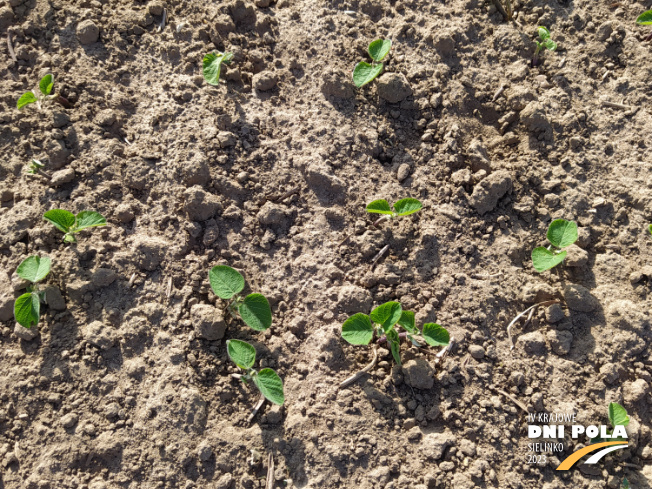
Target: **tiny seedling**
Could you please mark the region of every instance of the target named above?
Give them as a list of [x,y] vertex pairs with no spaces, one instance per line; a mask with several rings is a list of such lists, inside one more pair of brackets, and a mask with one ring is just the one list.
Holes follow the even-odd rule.
[[419,200],[412,198],[405,198],[396,202],[392,209],[389,203],[383,199],[373,201],[366,206],[366,209],[368,213],[382,214],[383,216],[373,223],[377,225],[383,220],[396,218],[400,216],[406,216],[414,213],[418,211],[422,208],[422,204]]
[[40,161],[33,158],[28,165],[26,171],[26,173],[34,175],[39,174],[46,177],[46,178],[51,179],[52,175],[43,170],[45,165]]
[[557,43],[551,39],[550,32],[546,27],[541,26],[538,27],[538,31],[539,41],[535,40],[536,47],[534,55],[532,59],[532,66],[534,67],[539,64],[539,54],[543,51],[547,50],[554,51],[557,49]]
[[264,368],[259,371],[253,369],[256,357],[256,350],[252,345],[246,342],[238,340],[227,340],[227,352],[229,357],[237,366],[245,371],[244,375],[236,375],[245,383],[251,380],[265,398],[271,402],[278,405],[283,405],[285,399],[282,380],[274,370],[270,368]]
[[209,273],[209,279],[211,287],[215,294],[222,299],[232,301],[228,304],[227,308],[232,316],[236,317],[235,313],[237,312],[242,320],[249,326],[255,330],[259,331],[263,331],[269,328],[272,323],[271,309],[268,301],[263,294],[255,293],[250,294],[243,298],[239,293],[244,289],[245,283],[244,277],[236,270],[228,266],[223,265],[219,265],[212,268]]
[[625,477],[624,477],[621,485],[622,489],[630,489],[631,487],[629,482],[627,478]]
[[639,15],[637,19],[636,18],[636,23],[640,25],[652,25],[652,10],[648,10]]
[[549,227],[547,233],[547,239],[552,244],[547,247],[538,247],[533,250],[531,254],[534,268],[540,273],[550,269],[561,263],[565,259],[567,252],[560,249],[565,248],[577,241],[578,235],[577,224],[571,221],[567,221],[563,219],[557,219],[552,222]]
[[605,441],[627,441],[627,438],[616,436],[614,438],[614,430],[619,426],[624,428],[629,425],[630,419],[625,408],[618,403],[611,402],[608,407],[608,416],[612,429],[606,431],[607,438],[598,437],[591,439],[592,444]]
[[[388,342],[393,357],[397,364],[401,366],[400,351],[400,338],[407,338],[417,347],[423,346],[422,341],[431,346],[443,346],[448,345],[450,338],[448,331],[437,323],[425,323],[421,331],[415,326],[415,314],[410,311],[403,311],[399,302],[390,301],[375,308],[369,315],[358,313],[348,318],[342,325],[342,338],[353,345],[368,345],[378,335],[378,343]],[[397,325],[402,327],[406,332],[397,331]]]
[[23,94],[17,101],[17,108],[21,109],[27,105],[34,103],[36,103],[39,110],[43,107],[40,103],[59,98],[57,94],[51,94],[54,83],[54,79],[52,74],[46,74],[39,82],[39,94],[34,91],[29,91]]
[[652,235],[652,225],[651,223],[648,227],[648,230],[651,235]]
[[76,216],[72,213],[66,210],[60,209],[53,209],[44,213],[44,219],[52,224],[59,230],[64,233],[63,241],[66,243],[76,243],[77,241],[74,235],[84,229],[93,227],[106,226],[106,220],[100,213],[93,211],[81,211]]
[[382,71],[384,67],[382,61],[390,51],[392,42],[389,40],[378,39],[369,44],[368,49],[369,56],[373,59],[372,64],[364,62],[359,62],[355,67],[353,73],[353,80],[355,85],[359,88],[373,81]]
[[50,271],[51,261],[49,257],[30,256],[21,262],[16,271],[17,275],[32,284],[27,287],[27,292],[16,299],[14,306],[14,316],[17,322],[26,328],[30,328],[38,323],[40,315],[40,305],[44,300],[44,293],[38,291],[38,283],[46,277]]
[[229,65],[233,57],[233,53],[228,52],[222,53],[218,51],[217,53],[209,53],[204,56],[203,61],[203,75],[206,82],[212,85],[218,85],[221,71],[222,63]]

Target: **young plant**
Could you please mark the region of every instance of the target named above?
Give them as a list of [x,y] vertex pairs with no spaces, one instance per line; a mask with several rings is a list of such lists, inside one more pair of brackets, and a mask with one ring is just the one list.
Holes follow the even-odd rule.
[[355,85],[359,88],[373,81],[382,71],[384,67],[382,61],[390,51],[392,42],[389,40],[378,39],[369,44],[368,49],[369,56],[373,59],[372,64],[364,62],[359,62],[355,67],[353,73],[353,80]]
[[608,416],[612,429],[606,432],[609,437],[607,438],[598,437],[591,439],[592,444],[605,441],[626,441],[626,438],[618,437],[613,437],[613,433],[617,426],[625,427],[629,425],[630,419],[625,408],[618,403],[611,402],[608,407]]
[[222,63],[229,65],[233,57],[233,53],[228,52],[222,53],[218,51],[217,53],[209,53],[204,56],[203,61],[203,75],[206,82],[212,85],[218,85],[221,71]]
[[648,230],[651,235],[652,235],[652,225],[651,223],[648,227]]
[[251,380],[265,398],[271,402],[278,405],[283,405],[285,399],[282,380],[274,370],[270,368],[265,368],[259,371],[253,369],[256,357],[256,350],[252,345],[246,342],[238,340],[229,340],[226,342],[228,356],[237,366],[245,371],[245,375],[237,375],[245,383]]
[[27,105],[34,103],[36,103],[39,110],[42,108],[41,103],[50,100],[58,99],[58,94],[51,94],[53,88],[54,80],[52,74],[46,74],[39,82],[39,88],[40,94],[33,91],[29,91],[23,94],[17,101],[17,108],[21,109]]
[[577,224],[571,221],[567,221],[563,219],[557,219],[551,223],[547,232],[547,239],[552,244],[547,247],[538,247],[533,250],[531,254],[534,268],[540,273],[550,269],[561,263],[565,259],[567,252],[560,249],[565,248],[577,241],[578,235]]
[[93,211],[81,211],[76,216],[72,213],[66,210],[60,209],[54,209],[44,213],[44,219],[52,224],[59,230],[64,233],[63,241],[66,243],[76,243],[77,241],[74,235],[84,229],[92,227],[105,226],[107,221],[100,213]]
[[27,292],[16,299],[14,306],[14,316],[17,322],[26,328],[30,328],[38,323],[40,315],[40,305],[44,300],[44,294],[38,290],[38,283],[46,277],[50,271],[51,260],[47,257],[31,256],[21,262],[16,271],[17,275],[23,279],[31,283],[27,288]]
[[39,174],[46,177],[46,178],[51,179],[52,177],[50,174],[43,170],[44,164],[38,160],[32,159],[28,165],[27,170],[26,168],[26,173],[34,175]]
[[535,67],[539,64],[539,54],[543,51],[547,50],[554,51],[557,49],[557,43],[551,39],[550,32],[546,27],[540,26],[538,29],[539,42],[535,40],[536,47],[534,55],[532,59],[532,66]]
[[[417,347],[423,346],[422,341],[431,346],[443,346],[448,345],[450,338],[448,331],[437,323],[425,323],[421,331],[415,326],[415,314],[410,311],[403,311],[399,302],[390,301],[375,308],[369,316],[362,313],[358,313],[348,318],[343,324],[341,333],[344,340],[353,345],[368,345],[377,336],[379,342],[388,342],[393,357],[397,364],[401,366],[400,351],[400,338],[407,338]],[[401,326],[406,332],[399,332],[396,326]]]
[[652,25],[652,10],[648,10],[639,15],[637,19],[636,18],[636,23],[640,25]]
[[212,268],[209,273],[209,279],[211,287],[215,294],[222,299],[227,300],[231,300],[227,307],[231,315],[236,318],[235,313],[237,312],[242,320],[253,329],[257,331],[263,331],[269,328],[272,323],[271,309],[268,301],[263,294],[255,293],[250,294],[243,298],[239,293],[244,289],[245,283],[244,277],[236,270],[228,266],[223,265],[219,265]]

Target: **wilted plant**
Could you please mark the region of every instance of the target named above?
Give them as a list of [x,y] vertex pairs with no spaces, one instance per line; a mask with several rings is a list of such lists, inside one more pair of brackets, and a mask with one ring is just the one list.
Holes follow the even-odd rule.
[[[352,345],[368,345],[377,336],[379,342],[388,342],[393,357],[397,364],[401,365],[400,352],[400,338],[407,338],[416,346],[421,347],[423,342],[431,346],[443,346],[448,345],[450,338],[448,331],[437,323],[424,323],[422,331],[415,326],[415,314],[410,311],[403,311],[399,302],[390,301],[375,308],[369,316],[362,313],[358,313],[348,318],[342,325],[342,337]],[[397,325],[402,327],[405,332],[398,332]]]
[[250,344],[240,340],[227,340],[227,352],[229,357],[237,366],[245,371],[244,375],[237,374],[237,377],[244,382],[252,381],[264,397],[273,403],[281,406],[284,402],[283,382],[276,372],[270,368],[264,368],[259,371],[253,369],[256,358],[256,349]]
[[378,39],[369,44],[368,49],[369,56],[373,59],[372,64],[364,62],[359,62],[355,67],[353,73],[353,79],[354,83],[357,87],[361,87],[373,81],[382,71],[384,67],[382,60],[386,57],[390,50],[392,44],[391,40]]
[[572,245],[578,238],[578,231],[576,223],[562,219],[556,219],[550,225],[547,234],[547,239],[552,244],[547,247],[538,247],[533,250],[531,254],[534,268],[539,272],[542,272],[552,268],[559,264],[565,259],[567,252],[560,249]]
[[77,241],[74,235],[84,229],[92,227],[105,226],[107,221],[100,213],[93,211],[81,211],[75,216],[72,212],[61,209],[54,209],[44,213],[44,219],[53,224],[59,230],[64,233],[63,241],[67,243],[76,243]]
[[26,293],[18,297],[14,304],[14,316],[17,322],[26,328],[30,328],[38,323],[40,315],[40,305],[44,300],[44,293],[38,291],[38,282],[42,281],[50,272],[51,261],[49,257],[30,256],[21,262],[16,271],[17,275],[23,279],[30,282]]
[[557,49],[557,43],[551,39],[550,32],[546,27],[540,26],[538,29],[539,42],[535,40],[536,47],[532,62],[533,67],[539,65],[539,54],[543,51],[547,50],[554,51]]
[[239,293],[245,288],[245,281],[243,276],[236,270],[228,266],[223,265],[219,265],[212,268],[209,273],[209,279],[211,287],[215,294],[222,299],[227,300],[231,300],[227,307],[232,316],[236,317],[236,312],[246,324],[255,330],[259,331],[263,331],[269,328],[272,323],[271,309],[268,301],[263,294],[255,293],[250,294],[243,298]]
[[223,53],[219,52],[206,54],[203,59],[203,75],[206,82],[212,85],[218,85],[219,81],[222,63],[230,64],[234,54],[229,52]]

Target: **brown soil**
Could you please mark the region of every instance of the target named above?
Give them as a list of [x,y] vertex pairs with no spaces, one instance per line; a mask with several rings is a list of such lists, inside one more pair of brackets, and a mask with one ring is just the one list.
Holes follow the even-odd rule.
[[[275,462],[274,487],[337,488],[617,488],[625,475],[636,489],[652,486],[652,335],[649,317],[652,287],[652,238],[645,229],[652,220],[649,92],[651,72],[649,31],[633,21],[649,5],[639,1],[525,0],[517,2],[515,22],[507,23],[490,2],[405,0],[303,0],[151,3],[104,0],[7,0],[0,5],[1,63],[0,162],[0,311],[6,313],[0,331],[0,488],[247,488],[264,488],[269,453]],[[566,449],[539,466],[528,463],[527,415],[502,390],[534,412],[574,412],[583,424],[607,424],[607,403],[621,402],[631,415],[630,446],[595,464],[560,473],[553,469],[580,444],[567,438]],[[371,361],[371,348],[348,346],[339,335],[342,321],[391,299],[416,312],[418,324],[435,320],[449,329],[457,344],[439,366],[435,349],[402,348],[404,368],[395,367],[387,350],[381,348],[378,365],[360,381],[339,391],[338,383]],[[192,305],[225,306],[210,290],[206,273],[219,262],[241,269],[251,289],[268,295],[275,323],[263,334],[231,321],[222,340],[206,340],[191,313]],[[54,266],[47,283],[63,292],[65,311],[46,306],[34,340],[19,339],[11,315],[14,270],[23,259],[34,254],[51,256]],[[253,342],[261,364],[275,368],[285,381],[286,404],[281,408],[266,405],[251,425],[246,422],[257,392],[235,380],[224,347],[228,337]],[[561,267],[538,275],[528,254],[544,242],[548,223],[559,216],[579,223],[580,239]],[[82,233],[77,245],[63,245],[60,233],[40,217],[49,209],[98,210],[111,225]],[[366,44],[379,36],[394,40],[384,75],[358,90],[349,80],[354,64],[366,58]],[[374,228],[363,207],[376,197],[394,201],[407,195],[421,199],[425,208],[413,216]],[[15,109],[16,99],[49,71],[71,106]],[[219,87],[207,85],[201,76],[202,55],[217,48],[235,53]],[[534,69],[530,65],[537,25],[547,25],[560,48]],[[529,325],[515,327],[513,351],[505,327],[522,309],[553,297],[562,304],[539,309]],[[43,160],[53,181],[23,172],[31,157]],[[372,267],[372,258],[387,244],[390,250]],[[17,61],[13,63],[5,39],[9,32]],[[163,7],[169,21],[161,31]]]

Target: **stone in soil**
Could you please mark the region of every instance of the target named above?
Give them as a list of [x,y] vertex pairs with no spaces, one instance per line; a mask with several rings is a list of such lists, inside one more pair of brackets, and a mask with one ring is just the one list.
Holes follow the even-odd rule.
[[222,210],[222,206],[214,195],[206,192],[202,187],[196,185],[189,188],[184,192],[184,206],[189,218],[193,221],[204,221],[211,218],[220,210]]
[[222,310],[206,304],[196,304],[191,307],[190,313],[193,326],[198,337],[212,341],[221,339],[224,337],[226,326],[223,315]]
[[77,36],[79,41],[82,45],[86,45],[91,44],[97,41],[99,37],[99,28],[92,20],[88,19],[79,23],[77,27]]
[[377,79],[378,81],[378,93],[381,98],[392,104],[400,102],[412,94],[412,90],[408,81],[403,74],[393,73],[385,73]]
[[500,170],[491,174],[481,181],[474,189],[470,199],[471,206],[481,215],[491,211],[497,206],[498,200],[504,196],[512,187],[512,179],[509,173],[505,170]]
[[516,342],[516,348],[519,348],[523,350],[528,354],[541,354],[545,353],[546,349],[546,344],[544,335],[538,331],[533,331],[535,332],[526,333],[519,336]]
[[591,295],[591,293],[583,286],[575,284],[569,284],[564,289],[563,293],[567,306],[572,310],[580,312],[593,312],[599,305],[597,299]]
[[427,390],[432,388],[434,384],[434,372],[430,364],[424,358],[419,358],[414,360],[410,360],[404,364],[402,369],[405,382],[410,386],[414,388]]
[[15,323],[14,334],[19,338],[25,341],[30,341],[34,339],[38,336],[38,329],[37,325],[34,325],[30,328],[26,328],[19,324],[20,323]]

